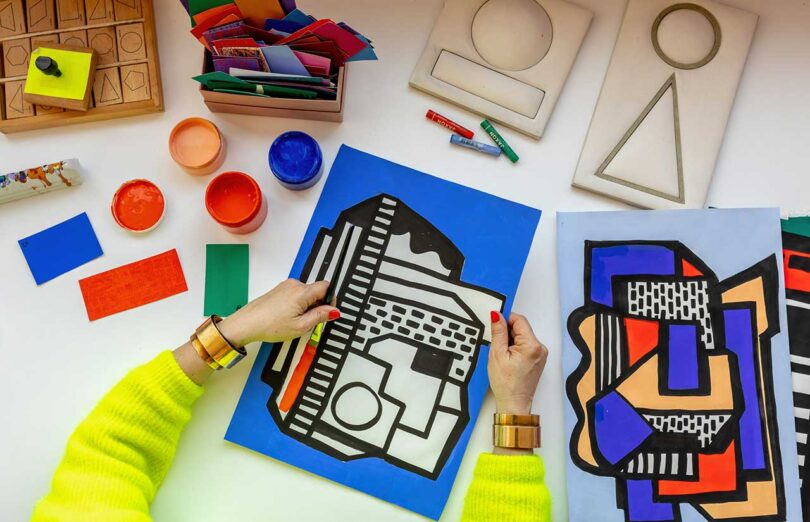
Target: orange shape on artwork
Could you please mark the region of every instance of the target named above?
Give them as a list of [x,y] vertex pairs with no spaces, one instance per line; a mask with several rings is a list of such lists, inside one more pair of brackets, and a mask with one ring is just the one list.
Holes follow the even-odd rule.
[[658,345],[659,335],[659,322],[653,321],[629,318],[625,318],[624,321],[627,335],[628,349],[628,365],[632,366]]
[[735,444],[733,440],[723,454],[698,454],[698,481],[686,481],[662,480],[658,482],[658,491],[660,496],[669,496],[690,495],[715,492],[726,492],[735,491],[737,487]]
[[683,276],[688,277],[697,277],[705,275],[686,260],[682,260]]

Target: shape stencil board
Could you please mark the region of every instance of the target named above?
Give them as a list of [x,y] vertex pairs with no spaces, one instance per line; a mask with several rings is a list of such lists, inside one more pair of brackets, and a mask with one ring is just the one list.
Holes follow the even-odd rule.
[[312,336],[262,347],[227,432],[226,439],[435,519],[441,516],[487,387],[486,372],[491,310],[509,310],[540,215],[539,211],[408,169],[344,146],[337,156],[290,275],[306,282],[328,279],[336,284],[336,303],[343,315]]
[[706,210],[567,213],[558,214],[558,245],[563,333],[563,366],[566,379],[565,431],[569,438],[568,488],[570,520],[597,520],[609,522],[802,521],[787,332],[778,209],[742,209],[738,210]]
[[410,85],[497,121],[536,138],[541,138],[591,21],[592,13],[565,0],[447,0],[424,51],[411,76]]
[[[0,133],[11,133],[162,111],[163,101],[152,0],[0,0],[0,129]],[[47,98],[23,100],[23,89],[30,67],[30,56],[36,57],[37,48],[52,48],[57,44],[91,48],[95,51],[98,74],[89,75],[89,81],[84,83],[88,99],[63,103]],[[65,80],[77,71],[75,64],[64,60],[56,60]],[[39,84],[46,80],[40,72]]]
[[669,0],[630,0],[573,181],[575,186],[601,193],[644,208],[683,208],[704,206],[723,136],[757,22],[757,15],[710,0],[680,3]]
[[802,504],[805,513],[810,513],[810,482],[803,482],[807,477],[808,437],[810,433],[810,218],[804,217],[782,221],[786,295],[791,359],[791,367],[793,372],[794,406],[799,462],[799,474],[802,484]]

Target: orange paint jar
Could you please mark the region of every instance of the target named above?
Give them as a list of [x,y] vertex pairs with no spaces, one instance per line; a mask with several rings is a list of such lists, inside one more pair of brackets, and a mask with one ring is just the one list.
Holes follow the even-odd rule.
[[181,121],[173,129],[169,138],[169,147],[170,153],[175,162],[187,172],[193,175],[207,175],[217,170],[222,164],[224,160],[226,147],[224,138],[213,123],[203,118],[193,117]]
[[209,184],[206,190],[205,199],[206,207],[212,218],[230,232],[237,234],[245,234],[253,232],[261,226],[267,215],[267,202],[257,182],[250,176],[244,173],[232,171],[223,173],[215,177]]
[[165,199],[159,188],[153,182],[143,179],[137,179],[128,181],[121,185],[114,195],[111,206],[112,215],[118,225],[127,230],[136,233],[144,233],[153,230],[162,220],[165,213]]

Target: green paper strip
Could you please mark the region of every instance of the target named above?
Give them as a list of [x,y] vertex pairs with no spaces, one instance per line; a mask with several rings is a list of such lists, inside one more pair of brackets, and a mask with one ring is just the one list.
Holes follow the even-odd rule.
[[206,266],[204,312],[205,316],[215,315],[227,316],[233,313],[248,302],[249,261],[249,244],[207,244],[206,249]]
[[782,220],[782,231],[785,232],[807,237],[810,237],[810,217],[796,217],[786,220]]

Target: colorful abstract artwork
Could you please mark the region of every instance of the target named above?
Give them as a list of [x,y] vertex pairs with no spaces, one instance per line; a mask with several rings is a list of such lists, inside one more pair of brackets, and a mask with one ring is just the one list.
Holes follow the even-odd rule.
[[805,482],[807,475],[808,435],[810,435],[810,217],[801,217],[782,221],[786,295],[793,385],[794,412],[798,453],[800,483],[802,487],[802,504],[804,512],[810,514],[810,488]]
[[[611,506],[598,506],[601,514],[609,507],[617,512],[614,519],[632,522],[698,520],[801,520],[790,516],[791,509],[798,509],[797,467],[786,463],[796,461],[790,402],[780,401],[778,396],[790,396],[780,268],[778,214],[749,210],[763,220],[770,216],[772,232],[748,239],[755,247],[718,241],[710,254],[688,238],[702,228],[690,228],[703,219],[705,231],[711,221],[725,221],[724,211],[686,211],[690,219],[678,212],[632,214],[659,224],[657,233],[621,233],[621,226],[596,230],[629,213],[588,215],[600,222],[594,231],[566,244],[566,256],[581,258],[579,275],[567,270],[562,286],[569,275],[581,279],[579,302],[566,303],[566,393],[569,404],[569,453],[575,477],[569,477],[569,496],[578,497],[576,482],[583,473],[599,478],[599,488],[614,490]],[[719,249],[734,261],[730,273],[713,264]],[[572,221],[563,218],[560,224],[561,236]],[[572,506],[572,520],[598,519],[576,517]],[[770,242],[773,249],[756,248]]]
[[290,275],[304,282],[330,280],[341,317],[297,339],[262,346],[226,434],[226,439],[436,520],[442,515],[488,386],[486,368],[490,337],[490,312],[497,309],[508,313],[540,216],[539,211],[403,167],[344,146],[335,160]]

